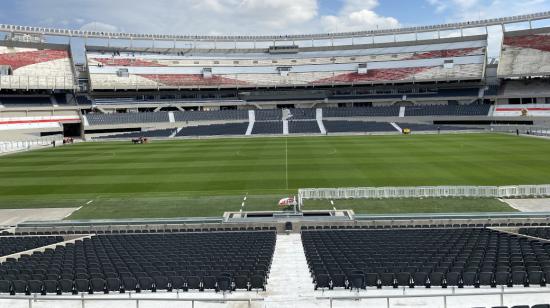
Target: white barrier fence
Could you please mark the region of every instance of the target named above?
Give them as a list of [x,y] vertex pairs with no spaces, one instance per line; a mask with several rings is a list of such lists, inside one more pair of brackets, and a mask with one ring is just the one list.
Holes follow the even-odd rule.
[[[79,306],[83,308],[97,304],[97,307],[115,307],[119,306],[140,308],[140,304],[150,303],[152,306],[159,307],[164,304],[175,303],[181,308],[185,303],[189,303],[192,308],[196,307],[198,303],[207,304],[222,304],[228,306],[242,304],[238,307],[245,307],[252,308],[253,304],[263,302],[264,298],[179,298],[179,291],[176,298],[152,298],[144,297],[140,298],[132,297],[132,293],[128,293],[129,297],[86,297],[81,292],[81,296],[63,297],[58,296],[54,297],[39,296],[35,294],[32,296],[1,296],[0,301],[20,302],[22,304],[26,303],[28,308],[32,308],[36,304],[44,303],[53,307],[75,307],[75,301]],[[127,302],[131,305],[126,305]]]
[[467,197],[490,198],[529,197],[543,197],[550,196],[550,183],[543,185],[523,185],[501,186],[443,186],[397,187],[376,187],[342,188],[313,188],[299,189],[298,193],[299,203],[302,204],[303,200],[312,199],[375,199],[398,198],[427,198],[450,197]]
[[15,141],[0,141],[0,154],[3,154],[17,152],[30,150],[37,147],[48,146],[52,145],[53,140],[58,144],[62,143],[62,137],[58,136],[53,137],[47,137],[38,139]]
[[491,131],[498,132],[510,133],[514,134],[518,133],[539,136],[550,136],[550,127],[542,126],[520,125],[491,125]]
[[[531,302],[535,299],[538,303],[544,303],[550,294],[550,290],[544,288],[532,290],[514,290],[510,291],[506,290],[502,287],[497,291],[493,291],[479,292],[468,292],[460,293],[456,292],[456,288],[452,287],[452,293],[414,294],[406,294],[404,287],[402,295],[381,295],[359,296],[336,296],[317,297],[318,301],[329,300],[329,308],[333,308],[336,302],[345,303],[350,307],[383,307],[387,308],[404,306],[403,301],[400,302],[396,300],[410,300],[426,298],[430,298],[436,303],[432,303],[425,306],[447,308],[448,306],[457,307],[457,301],[462,308],[464,302],[470,303],[476,300],[484,304],[483,306],[495,306],[503,307],[513,301],[518,301],[522,303]],[[385,300],[385,305],[378,302],[376,306],[367,304],[367,300]],[[467,307],[475,306],[474,304],[464,306]]]

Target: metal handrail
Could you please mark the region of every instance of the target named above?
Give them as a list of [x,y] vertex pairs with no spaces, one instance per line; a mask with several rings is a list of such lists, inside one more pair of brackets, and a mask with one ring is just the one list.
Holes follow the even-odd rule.
[[541,294],[550,294],[550,289],[530,291],[513,291],[505,292],[504,287],[501,287],[500,291],[496,292],[497,291],[478,293],[471,292],[461,293],[455,293],[455,288],[452,288],[452,293],[419,294],[382,295],[362,296],[333,296],[317,297],[316,300],[329,300],[330,306],[332,308],[334,301],[344,301],[368,299],[386,299],[386,307],[391,308],[390,301],[392,299],[417,298],[426,298],[443,297],[443,307],[447,308],[447,297],[484,296],[500,295],[500,305],[504,306],[504,296],[507,295]]
[[52,137],[45,137],[37,139],[20,140],[8,141],[0,141],[0,154],[5,154],[18,152],[25,151],[32,149],[32,147],[43,146],[47,146],[51,145],[52,141],[61,142],[62,138],[61,136],[54,136]]
[[28,301],[28,308],[33,308],[32,303],[40,301],[77,301],[81,302],[81,307],[85,307],[86,302],[94,302],[92,301],[100,302],[123,301],[134,301],[136,305],[135,307],[139,308],[139,302],[191,302],[192,307],[194,308],[196,302],[214,303],[233,302],[243,302],[247,303],[249,308],[252,307],[252,302],[263,302],[265,298],[179,298],[179,293],[177,293],[178,298],[161,298],[157,297],[145,298],[133,298],[129,292],[129,298],[115,297],[112,298],[108,297],[99,297],[97,298],[85,297],[82,292],[80,297],[75,296],[67,297],[59,296],[53,297],[39,296],[35,294],[31,296],[0,296],[0,300],[24,300]]

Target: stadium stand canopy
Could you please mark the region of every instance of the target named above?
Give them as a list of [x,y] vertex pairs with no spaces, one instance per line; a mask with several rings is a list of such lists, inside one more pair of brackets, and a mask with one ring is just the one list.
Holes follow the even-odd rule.
[[542,76],[546,76],[550,75],[550,28],[541,28],[539,29],[533,29],[517,31],[505,32],[502,45],[502,49],[500,61],[497,74],[501,77],[519,77]]
[[0,88],[19,89],[27,90],[32,89],[53,89],[74,90],[74,70],[71,58],[70,46],[68,45],[37,43],[26,43],[11,41],[5,41],[0,43]]
[[281,35],[241,35],[237,36],[219,35],[179,35],[157,34],[144,34],[115,32],[62,29],[16,25],[0,24],[0,31],[11,33],[15,32],[32,35],[41,35],[62,36],[118,40],[172,41],[173,42],[182,41],[195,43],[200,42],[274,42],[283,41],[284,45],[288,45],[289,41],[312,40],[331,40],[345,38],[351,38],[394,35],[429,32],[440,32],[448,30],[475,28],[524,22],[530,22],[538,20],[550,18],[550,11],[536,13],[472,21],[468,21],[435,25],[420,26],[391,29],[382,29],[362,31],[334,33]]
[[112,48],[88,47],[87,56],[92,90],[132,90],[155,89],[212,88],[240,88],[349,85],[388,83],[407,83],[429,81],[482,80],[486,56],[487,35],[422,41],[320,48],[301,48],[300,53],[288,54],[271,54],[257,48],[248,51],[226,52],[203,50],[198,50],[188,53],[176,51],[162,53],[160,49],[147,51],[125,48]]

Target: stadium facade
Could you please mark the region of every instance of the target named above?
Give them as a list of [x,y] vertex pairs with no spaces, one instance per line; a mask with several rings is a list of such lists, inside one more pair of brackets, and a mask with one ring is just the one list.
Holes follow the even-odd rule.
[[[225,36],[155,35],[85,31],[6,25],[0,25],[0,30],[7,35],[0,47],[0,121],[0,129],[7,138],[25,139],[30,135],[64,134],[68,136],[100,136],[125,137],[152,130],[145,135],[163,137],[186,136],[315,133],[344,133],[399,132],[401,127],[390,128],[387,124],[400,122],[421,130],[433,130],[444,125],[457,125],[461,128],[483,129],[492,124],[542,125],[550,109],[548,44],[550,28],[533,28],[533,22],[550,18],[550,12],[478,21],[398,29],[326,34],[265,36]],[[489,59],[487,52],[489,26],[501,26],[504,33],[499,60]],[[85,41],[85,55],[71,51],[71,44],[54,44],[44,42],[55,37]],[[529,24],[526,30],[508,31],[506,27],[518,23]],[[77,64],[75,59],[86,59]]]
[[[7,25],[0,25],[7,38],[0,43],[0,139],[20,140],[61,134],[65,137],[116,139],[234,136],[359,134],[511,129],[548,135],[550,111],[550,28],[532,28],[536,20],[550,19],[550,11],[513,17],[420,27],[345,33],[270,36],[192,36],[113,33]],[[344,302],[344,306],[363,306],[367,301],[375,307],[443,307],[430,298],[442,298],[444,307],[502,306],[506,303],[549,303],[550,259],[549,213],[461,215],[355,215],[351,210],[300,213],[226,213],[224,217],[146,220],[25,222],[1,231],[0,241],[0,295],[0,304],[9,307],[28,302],[29,307],[50,302],[61,307],[74,300],[87,307],[115,300],[123,305],[150,302],[160,305],[202,302],[208,308],[242,301],[246,307],[320,307]],[[453,188],[459,197],[473,190],[516,196],[550,195],[550,186],[528,187],[486,187],[481,191],[468,187]],[[504,32],[499,61],[488,60],[488,26],[501,26]],[[53,37],[86,41],[84,54],[79,55],[67,44],[46,42]],[[391,188],[394,195],[414,191],[421,195],[430,189]],[[508,32],[507,25],[526,22],[528,29]],[[449,195],[452,188],[430,188],[437,193]],[[51,297],[55,295],[81,295],[77,297]],[[481,28],[481,34],[467,34]]]

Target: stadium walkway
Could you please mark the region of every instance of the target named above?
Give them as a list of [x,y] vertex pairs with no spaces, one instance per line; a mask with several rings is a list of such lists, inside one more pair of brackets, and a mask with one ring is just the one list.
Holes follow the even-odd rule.
[[265,302],[266,307],[303,307],[312,300],[314,295],[311,275],[308,268],[303,248],[300,234],[278,235],[274,254],[273,261],[268,280]]

